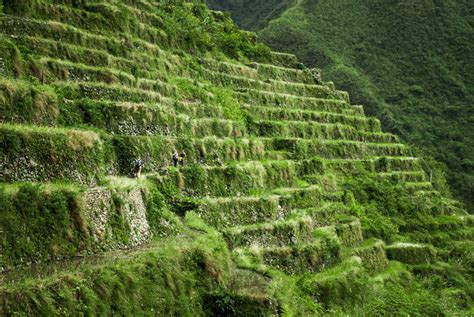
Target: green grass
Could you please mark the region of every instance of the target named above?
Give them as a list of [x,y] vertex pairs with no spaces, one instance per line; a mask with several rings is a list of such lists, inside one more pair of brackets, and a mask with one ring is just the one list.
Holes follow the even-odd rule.
[[[57,315],[73,312],[87,315],[117,313],[123,314],[196,316],[196,314],[205,315],[206,306],[203,301],[207,293],[212,291],[221,292],[227,288],[231,272],[230,258],[226,246],[217,233],[197,219],[188,218],[188,224],[191,229],[187,232],[188,238],[170,238],[154,244],[144,249],[120,256],[110,254],[106,257],[96,259],[90,263],[84,262],[72,272],[67,266],[56,268],[56,273],[39,278],[40,283],[31,283],[33,275],[16,273],[13,277],[17,280],[15,285],[3,285],[0,289],[0,314]],[[205,232],[197,232],[192,229],[197,227]]]

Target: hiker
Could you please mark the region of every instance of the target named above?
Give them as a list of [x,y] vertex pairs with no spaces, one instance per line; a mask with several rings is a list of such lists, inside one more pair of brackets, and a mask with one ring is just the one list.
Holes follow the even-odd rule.
[[186,154],[184,150],[183,149],[180,155],[180,162],[181,166],[184,166],[185,162]]
[[200,164],[204,165],[206,163],[205,156],[202,150],[200,149],[198,149],[199,155],[199,160]]
[[172,156],[172,159],[174,167],[177,167],[178,166],[179,156],[178,152],[175,150]]
[[139,178],[140,176],[143,165],[143,161],[141,159],[137,159],[135,162],[135,165],[133,169],[132,170],[132,174],[131,172],[132,178]]

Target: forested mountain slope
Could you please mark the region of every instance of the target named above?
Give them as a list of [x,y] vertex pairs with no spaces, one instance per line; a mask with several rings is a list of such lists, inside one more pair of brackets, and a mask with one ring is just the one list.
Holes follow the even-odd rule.
[[[399,1],[307,0],[294,2],[290,9],[278,15],[268,24],[267,9],[257,1],[209,0],[211,4],[218,3],[217,8],[230,10],[236,22],[243,26],[259,30],[260,40],[277,50],[296,54],[304,64],[324,69],[323,78],[334,81],[338,86],[349,92],[354,103],[365,105],[368,113],[381,119],[384,129],[401,136],[404,141],[416,145],[426,153],[447,166],[447,176],[452,189],[473,210],[474,199],[474,2],[462,0],[435,1],[431,0],[416,1],[406,0]],[[287,4],[284,0],[273,4],[276,9]],[[262,20],[249,22],[250,17]],[[246,12],[252,13],[244,19]]]
[[294,4],[298,1],[294,0],[230,0],[228,1],[216,0],[207,1],[213,9],[223,11],[230,11],[234,20],[238,21],[239,25],[245,29],[256,31],[264,27],[272,20],[278,17]]
[[431,180],[413,149],[382,129],[380,120],[365,115],[363,106],[351,103],[349,94],[321,77],[320,69],[304,67],[294,55],[272,52],[266,45],[258,44],[256,34],[240,30],[225,13],[209,10],[204,1],[134,0],[2,0],[0,19],[0,316],[188,316],[461,315],[473,315],[474,218],[456,201],[437,188],[443,177]]

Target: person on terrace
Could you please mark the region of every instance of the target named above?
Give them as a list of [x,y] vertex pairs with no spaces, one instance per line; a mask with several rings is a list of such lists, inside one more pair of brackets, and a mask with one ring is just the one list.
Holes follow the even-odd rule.
[[177,150],[174,150],[174,153],[172,155],[172,159],[174,167],[177,167],[178,165],[179,159],[179,155]]
[[184,166],[185,162],[186,154],[184,150],[182,150],[182,151],[179,158],[180,160],[181,167],[182,166]]
[[140,176],[143,165],[144,164],[142,160],[140,158],[135,161],[134,169],[133,167],[132,172],[132,178],[139,178]]

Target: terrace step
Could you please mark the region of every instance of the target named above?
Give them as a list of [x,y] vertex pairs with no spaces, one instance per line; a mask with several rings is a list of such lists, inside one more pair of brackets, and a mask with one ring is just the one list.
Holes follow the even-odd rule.
[[411,156],[410,149],[405,144],[391,143],[386,144],[380,143],[373,143],[345,140],[310,140],[298,138],[261,138],[265,144],[265,148],[271,150],[282,150],[290,152],[296,157],[311,157],[318,156],[327,159],[362,159],[373,156],[379,157],[383,157],[387,156],[392,157],[402,157]]
[[177,96],[177,87],[168,83],[155,79],[137,77],[123,70],[110,67],[102,67],[92,66],[51,58],[35,56],[38,67],[42,67],[42,78],[43,82],[65,81],[84,82],[102,82],[106,84],[110,84],[119,83],[124,86],[156,92],[168,96]]
[[362,264],[367,271],[373,273],[379,272],[386,268],[388,261],[385,250],[385,245],[383,241],[376,239],[370,239],[362,242],[362,243],[352,250],[352,255],[360,257],[362,261]]
[[130,49],[120,49],[123,45],[122,41],[112,35],[107,36],[91,33],[85,30],[63,23],[56,21],[48,21],[36,19],[6,15],[2,15],[2,33],[7,35],[16,36],[20,36],[26,34],[37,37],[43,37],[60,42],[78,45],[85,47],[92,47],[109,52],[110,54],[122,57],[127,58],[131,51]]
[[115,169],[113,165],[114,155],[108,156],[104,153],[113,153],[111,144],[103,140],[96,132],[56,128],[41,128],[37,127],[0,124],[0,142],[3,146],[3,152],[0,158],[0,180],[5,181],[42,181],[64,179],[72,180],[84,184],[94,184],[96,175],[102,175]]
[[290,211],[294,209],[303,209],[318,206],[322,203],[323,200],[327,199],[328,193],[325,193],[320,186],[314,185],[303,187],[295,187],[279,188],[272,191],[273,194],[281,196],[280,203],[284,210]]
[[299,243],[295,245],[277,246],[265,247],[253,246],[249,248],[238,248],[233,251],[235,257],[240,261],[240,265],[245,266],[249,261],[254,262],[261,263],[266,267],[281,270],[289,274],[295,274],[314,273],[322,271],[340,261],[341,253],[341,247],[338,239],[334,231],[329,228],[317,228],[314,234],[313,241],[309,243]]
[[323,197],[320,186],[309,186],[301,188],[279,188],[264,196],[252,197],[254,196],[242,196],[211,198],[205,198],[201,200],[198,212],[201,218],[213,226],[222,229],[237,226],[269,222],[284,219],[292,209],[313,207],[319,205]]
[[[467,241],[472,241],[474,238],[474,229],[472,226],[468,227],[454,231],[443,231],[421,232],[408,232],[404,233],[404,237],[409,241],[417,241],[413,243],[415,243],[427,245],[431,245],[437,248],[444,249],[450,249],[458,243],[464,243]],[[443,253],[441,254],[437,254],[441,257],[443,256],[445,261],[449,258],[449,254]]]
[[318,69],[302,69],[288,68],[274,65],[257,63],[252,63],[245,65],[211,59],[200,59],[199,61],[203,67],[214,72],[227,73],[236,76],[251,78],[251,79],[264,81],[273,79],[295,83],[310,84],[314,84],[319,82],[317,78],[320,76]]
[[[422,172],[421,167],[417,158],[409,157],[377,157],[361,159],[319,159],[321,164],[320,169],[321,167],[320,174],[329,171],[350,175],[362,170],[375,173],[407,172]],[[309,178],[313,177],[313,175],[305,175]]]
[[241,292],[248,294],[260,294],[265,293],[265,291],[272,284],[272,279],[268,275],[259,273],[254,271],[254,270],[242,268],[236,268],[232,273],[230,279],[229,288],[236,291]]
[[[382,286],[394,281],[399,281],[402,279],[406,279],[410,280],[411,274],[403,264],[395,261],[391,261],[380,271],[373,276],[369,276],[369,272],[365,269],[362,259],[356,255],[346,259],[341,263],[320,273],[305,276],[301,282],[308,296],[311,296],[327,310],[335,309],[341,305],[347,304],[356,305],[367,298],[366,295],[368,291],[376,291]],[[360,283],[362,277],[365,283]]]
[[271,221],[285,218],[286,212],[280,204],[280,197],[276,195],[271,195],[264,197],[253,197],[249,196],[239,197],[213,198],[203,199],[202,203],[197,213],[208,223],[213,226],[221,229],[239,225]]
[[[75,101],[68,100],[57,103],[55,95],[39,94],[33,86],[16,92],[8,98],[13,102],[10,107],[3,108],[0,114],[0,121],[7,123],[20,123],[50,125],[61,123],[68,126],[88,125],[92,127],[102,129],[112,134],[131,135],[151,135],[204,137],[208,136],[229,137],[241,137],[247,134],[244,123],[225,119],[202,117],[190,116],[176,113],[174,108],[154,104],[101,101],[86,99]],[[196,106],[192,107],[181,104],[176,109],[191,112],[204,112],[208,106],[200,109]],[[10,82],[5,86],[0,79],[0,91],[8,90]],[[43,111],[40,119],[37,111]],[[34,101],[34,97],[43,102]],[[38,99],[40,96],[48,99]],[[22,98],[18,98],[21,94]]]
[[[102,129],[112,134],[127,135],[145,135],[150,136],[159,135],[171,137],[182,137],[186,136],[198,138],[201,137],[210,137],[214,136],[222,138],[232,137],[244,137],[248,134],[244,123],[215,117],[208,117],[194,118],[184,114],[176,114],[174,110],[167,107],[160,107],[156,105],[151,105],[147,106],[142,104],[121,102],[117,104],[113,102],[107,103],[90,100],[84,101],[71,103],[71,111],[69,114],[76,112],[77,114],[70,123],[71,125],[86,124],[96,128]],[[66,117],[63,122],[67,122],[68,118]]]
[[172,165],[171,156],[174,150],[183,150],[187,153],[186,160],[186,164],[202,164],[223,166],[227,163],[238,161],[257,161],[265,158],[265,148],[263,143],[259,139],[251,138],[226,138],[208,137],[198,138],[182,137],[176,138],[172,137],[156,136],[147,137],[143,136],[113,136],[114,148],[117,154],[117,158],[123,174],[128,174],[131,168],[130,163],[131,158],[141,158],[145,161],[144,172],[151,171],[159,171]]
[[404,187],[411,191],[413,193],[420,191],[430,191],[434,188],[433,187],[432,183],[428,182],[405,182],[404,185]]
[[375,166],[375,171],[380,172],[384,172],[388,173],[390,172],[413,171],[419,171],[422,169],[420,159],[415,157],[390,157],[388,156],[386,157],[371,158],[374,162]]
[[[162,32],[151,24],[142,23],[144,16],[151,18],[153,15],[149,13],[144,14],[140,11],[130,6],[124,5],[100,2],[88,3],[83,4],[79,7],[66,6],[61,3],[57,4],[48,4],[40,3],[36,4],[34,16],[47,17],[51,21],[59,24],[67,23],[68,26],[82,30],[91,30],[96,34],[103,36],[111,36],[118,34],[125,36],[132,34],[144,42],[153,43],[160,42],[166,39]],[[117,12],[123,12],[125,11],[136,19],[129,19],[127,24],[121,25],[118,17]],[[159,24],[160,18],[155,16],[152,21]]]
[[348,125],[312,122],[294,121],[275,121],[262,120],[249,123],[249,130],[260,137],[298,138],[305,139],[322,139],[331,140],[344,139],[349,140],[382,143],[393,143],[398,141],[397,137],[391,134],[375,132],[366,132],[362,130],[358,130],[353,127]]
[[336,226],[336,232],[343,246],[348,247],[354,247],[359,244],[363,241],[362,227],[359,219],[352,216],[346,216],[344,217],[339,217],[338,222]]
[[167,78],[161,71],[166,70],[166,74],[183,75],[184,68],[179,67],[181,64],[178,57],[163,51],[159,51],[155,48],[152,54],[146,53],[142,50],[130,48],[128,56],[124,57],[114,50],[113,52],[104,48],[97,48],[97,46],[84,46],[55,40],[53,34],[30,36],[14,30],[5,30],[11,34],[0,33],[0,38],[4,39],[8,41],[14,40],[21,52],[26,55],[32,54],[47,59],[61,60],[67,62],[86,65],[90,67],[99,67],[112,68],[139,77],[156,80],[157,79],[163,80]]
[[256,67],[258,71],[260,78],[265,79],[272,79],[296,83],[307,84],[321,84],[321,70],[316,68],[305,68],[301,69],[297,68],[293,68],[269,64],[256,63],[252,63],[250,67]]
[[474,216],[470,215],[438,215],[440,216],[423,217],[420,219],[407,219],[400,227],[400,232],[438,232],[456,232],[465,229],[470,228],[474,228]]
[[319,273],[306,276],[301,282],[303,289],[307,290],[308,295],[312,297],[326,309],[352,301],[353,301],[360,296],[358,295],[363,293],[366,286],[356,282],[364,275],[365,271],[360,257],[354,256],[344,260],[339,264],[329,268]]
[[[200,131],[204,121],[212,123],[215,118],[225,118],[222,108],[218,106],[188,101],[180,101],[173,104],[166,99],[165,103],[151,102],[131,102],[100,99],[95,100],[86,98],[71,100],[65,98],[61,99],[57,93],[53,91],[47,86],[35,84],[22,80],[5,79],[0,79],[0,91],[5,99],[5,105],[0,112],[0,121],[6,123],[31,123],[41,125],[89,125],[116,134],[136,135],[141,134],[159,134],[168,135],[180,133],[189,134],[189,132]],[[246,131],[242,123],[233,123],[229,119],[228,124],[224,123],[225,119],[218,119],[212,129],[222,126],[228,125],[228,128],[237,129],[226,135],[241,135]],[[64,91],[60,91],[61,96]]]
[[311,121],[322,123],[336,123],[348,125],[367,131],[371,131],[380,132],[380,122],[376,119],[360,116],[341,114],[330,112],[281,108],[265,106],[251,105],[246,104],[241,107],[254,118],[258,120],[269,120],[292,121],[312,122]]
[[182,192],[193,197],[220,197],[252,195],[280,187],[295,186],[298,174],[298,164],[293,161],[287,160],[281,161],[258,161],[238,162],[230,165],[222,166],[192,165],[179,168],[169,168],[166,180],[163,180],[161,186],[171,186],[181,188]]
[[302,64],[300,63],[295,55],[286,53],[272,51],[271,53],[272,57],[272,62],[273,64],[281,67],[292,68],[300,69],[302,68]]
[[109,136],[90,131],[73,129],[40,127],[21,125],[0,124],[0,138],[5,147],[0,162],[1,169],[0,176],[1,181],[31,181],[72,180],[86,185],[93,184],[97,177],[110,174],[128,175],[136,158],[142,158],[145,162],[145,171],[159,171],[166,167],[171,165],[171,155],[174,149],[185,149],[187,153],[186,163],[201,163],[203,159],[208,164],[223,164],[227,161],[261,160],[265,154],[264,146],[258,139],[204,137],[196,139],[184,137],[178,138],[159,136],[150,137],[138,136]]
[[153,91],[135,88],[129,88],[129,87],[117,84],[106,84],[98,82],[87,82],[79,83],[58,81],[51,83],[51,86],[61,92],[64,97],[68,100],[85,99],[99,100],[103,99],[121,102],[154,102],[167,105],[171,104],[172,100],[159,93]]
[[434,247],[430,245],[414,243],[403,243],[399,242],[386,247],[387,255],[389,259],[398,261],[409,264],[427,264],[432,263],[436,261],[436,251]]
[[231,249],[246,247],[256,247],[254,248],[274,246],[280,247],[294,245],[302,243],[307,243],[312,240],[314,227],[311,217],[304,217],[288,220],[278,220],[273,222],[269,222],[240,226],[234,226],[223,231],[224,237]]
[[266,157],[271,160],[285,160],[290,159],[291,155],[292,154],[287,151],[281,151],[270,150],[266,151]]
[[333,225],[338,222],[341,216],[346,216],[350,214],[350,210],[349,207],[340,202],[323,202],[320,206],[301,209],[292,210],[291,213],[308,216],[312,219],[316,226],[321,227]]
[[60,106],[68,108],[68,114],[75,113],[74,120],[69,119],[66,115],[60,117],[56,120],[72,125],[82,124],[89,125],[106,131],[113,134],[132,135],[156,135],[175,136],[180,135],[201,136],[214,135],[226,137],[244,135],[246,129],[241,124],[234,121],[221,119],[214,120],[214,118],[223,118],[222,109],[205,104],[195,103],[176,102],[174,107],[153,103],[118,102],[103,100],[80,99]]
[[274,80],[262,81],[239,76],[216,72],[208,70],[204,70],[204,77],[214,84],[235,89],[236,86],[238,89],[255,89],[268,92],[273,92],[287,94],[297,96],[326,98],[331,99],[346,100],[343,94],[328,87],[323,85],[311,85]]
[[303,96],[299,96],[288,94],[261,90],[249,88],[244,89],[240,88],[235,91],[235,95],[243,104],[256,104],[260,106],[275,107],[281,107],[290,109],[320,111],[339,113],[350,114],[353,109],[348,104],[348,100],[343,100],[331,98],[323,98]]
[[52,0],[52,3],[41,3],[35,7],[37,16],[42,17],[47,17],[51,20],[69,24],[73,26],[81,28],[83,26],[87,26],[95,31],[100,31],[99,25],[106,26],[109,22],[104,14],[95,11],[93,8],[102,6],[107,7],[111,10],[116,9],[117,11],[118,7],[112,4],[106,4],[99,1],[95,3],[91,2],[83,5],[83,8],[76,6],[65,5],[59,1]]
[[418,171],[397,171],[385,173],[378,173],[378,177],[388,180],[395,183],[405,182],[416,183],[425,183],[427,180],[426,173],[422,170]]
[[[58,59],[98,67],[114,67],[125,70],[132,70],[135,66],[135,59],[126,58],[113,55],[106,50],[97,48],[96,46],[92,47],[83,46],[56,40],[49,37],[44,37],[40,34],[31,37],[28,33],[23,33],[19,32],[15,29],[4,29],[0,36],[7,39],[13,39],[20,46],[28,47],[30,53],[35,55]],[[5,16],[5,19],[16,19],[13,17],[9,16]],[[153,58],[149,57],[150,65]],[[136,71],[141,71],[137,69]]]
[[[238,290],[236,291],[227,291],[213,292],[209,293],[204,296],[204,305],[206,308],[206,315],[213,316],[231,316],[235,314],[235,316],[278,316],[279,308],[276,300],[265,292],[253,293]],[[221,303],[231,300],[233,306],[230,308],[224,307]]]
[[[153,43],[136,38],[131,38],[128,34],[118,37],[116,33],[100,34],[91,33],[87,30],[56,21],[47,21],[24,17],[20,18],[8,15],[2,15],[2,26],[0,32],[16,40],[25,41],[25,34],[30,35],[27,40],[34,40],[33,50],[38,53],[49,55],[56,58],[60,57],[69,60],[95,66],[112,66],[127,70],[131,73],[145,77],[149,77],[152,72],[156,77],[164,73],[182,74],[183,68],[177,66],[182,64],[181,58],[169,52],[163,50]],[[51,48],[52,41],[60,44]],[[145,69],[147,64],[152,69]],[[128,49],[123,49],[125,43]],[[92,52],[89,48],[93,48]]]

